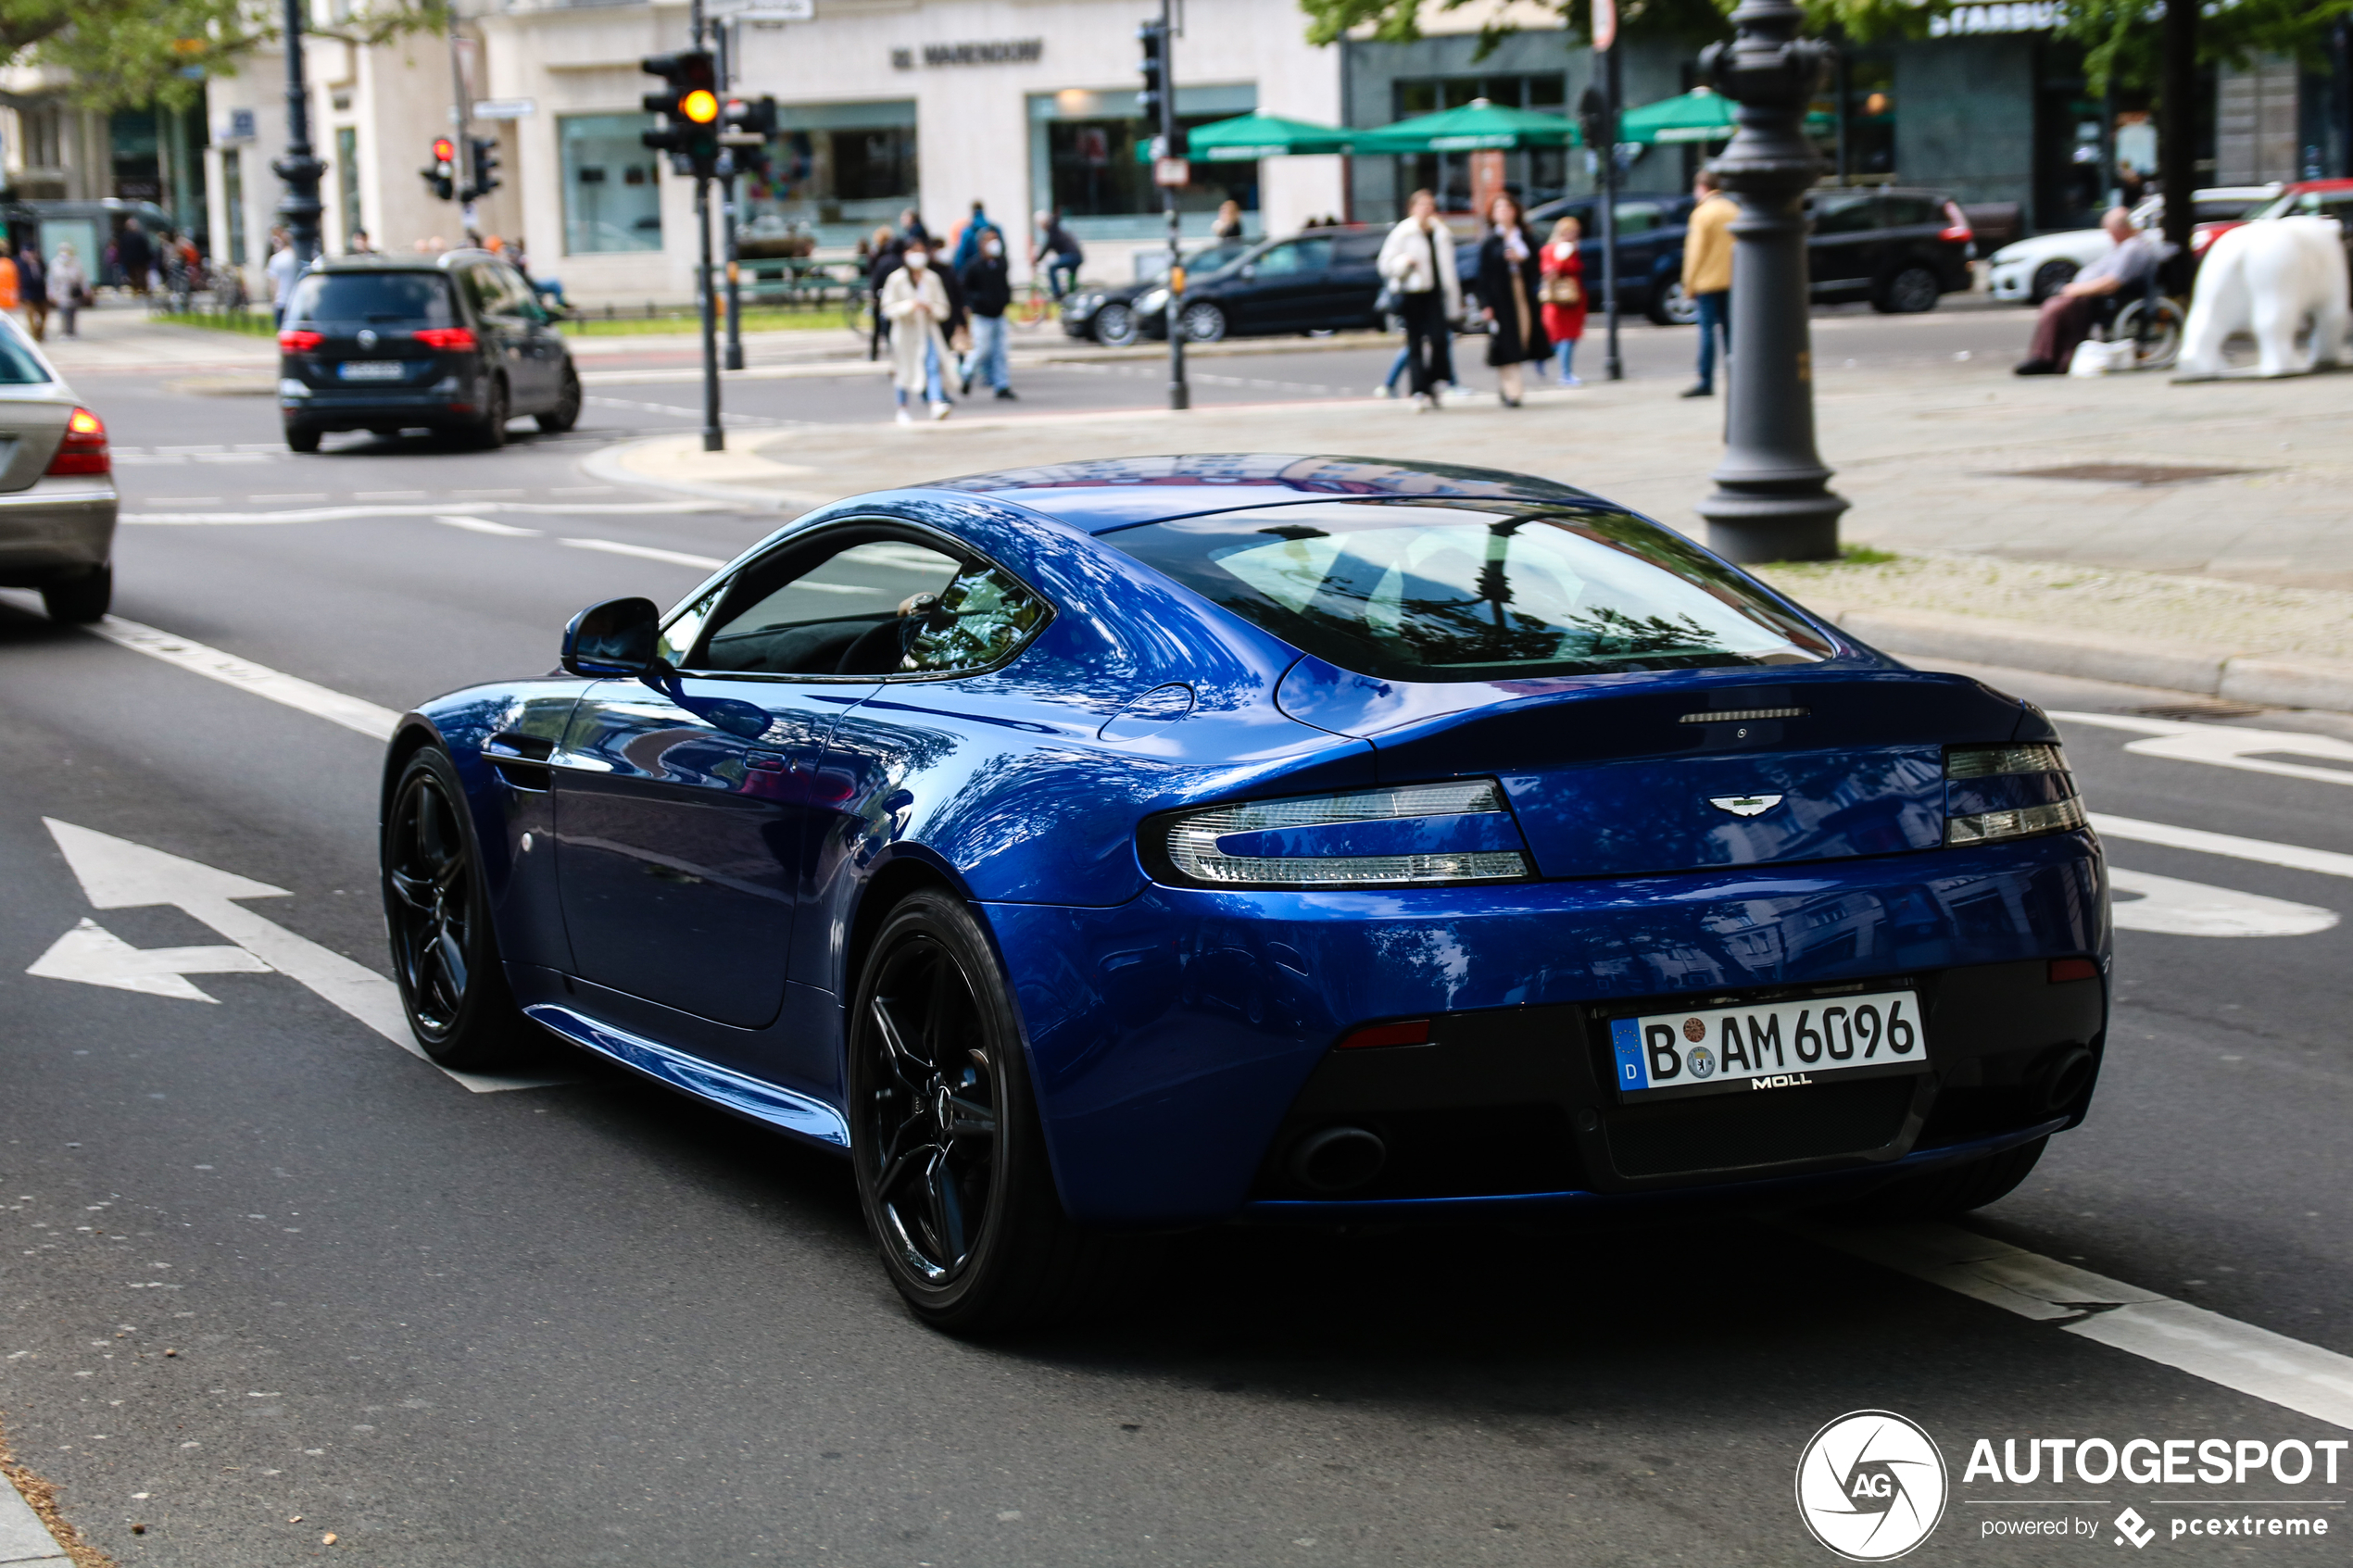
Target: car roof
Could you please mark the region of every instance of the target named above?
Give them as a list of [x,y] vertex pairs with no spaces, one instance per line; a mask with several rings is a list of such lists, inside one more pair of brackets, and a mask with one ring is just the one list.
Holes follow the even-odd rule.
[[453,263],[462,260],[498,260],[498,257],[488,251],[471,247],[462,247],[436,254],[402,256],[375,253],[319,257],[312,264],[310,270],[327,272],[352,271],[443,271]]
[[1397,462],[1358,456],[1252,453],[1212,453],[1097,459],[990,471],[944,480],[916,488],[987,495],[1047,515],[1092,533],[1189,516],[1311,500],[1441,498],[1458,500],[1534,500],[1593,506],[1598,498],[1580,489],[1529,475],[1464,466]]

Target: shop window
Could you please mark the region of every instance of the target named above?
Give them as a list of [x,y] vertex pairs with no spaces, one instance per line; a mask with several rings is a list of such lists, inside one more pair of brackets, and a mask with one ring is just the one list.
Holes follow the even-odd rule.
[[[1394,82],[1394,119],[1401,119],[1462,107],[1480,98],[1500,106],[1564,116],[1567,113],[1566,73],[1553,72],[1426,79],[1403,79]],[[1410,192],[1426,188],[1437,193],[1443,210],[1468,211],[1473,201],[1467,153],[1431,153],[1396,158],[1400,213]],[[1567,148],[1538,148],[1506,153],[1504,184],[1529,206],[1547,201],[1566,194],[1569,168]]]
[[559,124],[566,253],[574,255],[660,250],[662,244],[657,154],[641,144],[642,132],[654,128],[654,117],[646,113],[560,117]]
[[[1137,118],[1136,93],[1072,91],[1031,96],[1033,184],[1043,205],[1058,209],[1079,238],[1139,236],[1156,232],[1164,207],[1145,150],[1158,129]],[[1196,220],[1188,230],[1200,230],[1225,200],[1234,200],[1246,214],[1259,208],[1259,165],[1255,162],[1214,162],[1196,158],[1190,165],[1191,183],[1178,191],[1178,211]],[[1179,87],[1177,123],[1188,130],[1254,110],[1254,87]]]
[[769,178],[746,183],[742,239],[796,248],[790,242],[804,239],[812,244],[848,244],[881,226],[895,226],[903,208],[920,206],[916,109],[913,100],[875,103],[779,106],[779,131]]

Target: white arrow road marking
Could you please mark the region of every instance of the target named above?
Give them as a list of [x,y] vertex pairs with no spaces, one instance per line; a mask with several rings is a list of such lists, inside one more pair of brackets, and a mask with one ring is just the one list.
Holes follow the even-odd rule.
[[2210,937],[2296,936],[2329,930],[2340,922],[2338,913],[2326,909],[2110,866],[2108,872],[2112,886],[2120,896],[2112,906],[2112,922],[2120,928],[2166,934]]
[[497,522],[483,518],[466,515],[436,514],[434,521],[447,526],[487,535],[508,537],[540,537],[543,531]]
[[560,543],[571,547],[624,556],[707,571],[715,570],[726,563],[720,558],[615,541],[592,538],[563,538]]
[[1847,1226],[1797,1220],[1789,1228],[1823,1245],[2032,1319],[2059,1323],[2074,1334],[2342,1427],[2353,1428],[2353,1359],[1954,1226],[1931,1223],[1881,1226]]
[[[2123,749],[2133,754],[2196,762],[2342,785],[2353,785],[2353,744],[2335,737],[2295,732],[2084,712],[2053,711],[2048,716],[2060,721],[2144,734],[2150,738],[2127,743]],[[2274,753],[2327,759],[2347,766],[2328,767],[2263,759]]]
[[[447,510],[451,501],[406,503],[393,502],[338,505],[274,511],[181,511],[123,512],[119,519],[120,523],[170,525],[298,523],[392,516],[435,516]],[[648,500],[640,502],[603,503],[541,503],[489,500],[463,502],[471,510],[544,515],[635,515],[708,512],[730,509],[722,502],[698,500]]]
[[2095,812],[2088,815],[2091,825],[2103,836],[2148,843],[2334,876],[2353,878],[2353,855],[2171,825]]
[[[92,830],[47,818],[43,819],[93,904],[97,909],[171,904],[230,940],[266,968],[286,975],[412,1055],[429,1060],[413,1039],[396,985],[360,964],[266,920],[233,900],[291,896],[284,890]],[[472,1073],[436,1068],[475,1093],[543,1086],[569,1080]]]
[[134,948],[86,918],[60,938],[25,972],[33,976],[83,983],[170,998],[213,1003],[218,1000],[184,978],[189,973],[268,972],[269,966],[241,947],[190,947],[147,949]]
[[390,739],[399,717],[395,711],[195,642],[110,614],[84,629],[114,644],[331,721],[379,740]]

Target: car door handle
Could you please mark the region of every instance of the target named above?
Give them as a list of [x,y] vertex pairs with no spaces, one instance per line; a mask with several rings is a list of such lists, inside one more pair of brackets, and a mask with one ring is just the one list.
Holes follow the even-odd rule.
[[755,748],[746,752],[746,766],[751,770],[771,772],[783,772],[789,770],[790,765],[786,757],[782,753]]

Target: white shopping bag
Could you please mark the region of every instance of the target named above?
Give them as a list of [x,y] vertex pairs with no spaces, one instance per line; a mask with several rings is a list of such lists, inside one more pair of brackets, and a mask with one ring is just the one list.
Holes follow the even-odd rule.
[[2094,377],[2132,370],[2135,345],[2128,338],[2112,343],[2087,340],[2079,345],[2070,360],[2068,372],[2070,376]]

